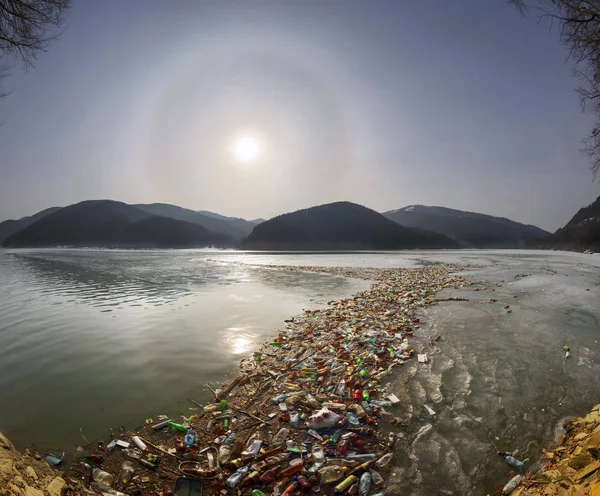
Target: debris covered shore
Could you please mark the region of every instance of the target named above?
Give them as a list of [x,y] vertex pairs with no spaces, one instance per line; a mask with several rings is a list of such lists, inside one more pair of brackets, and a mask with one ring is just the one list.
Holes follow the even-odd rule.
[[405,269],[365,269],[361,268],[266,266],[277,270],[322,272],[373,281],[371,288],[346,299],[329,302],[325,308],[310,310],[285,322],[285,327],[251,356],[241,361],[238,375],[214,392],[213,401],[203,407],[190,398],[197,409],[193,416],[175,418],[162,415],[149,419],[134,432],[115,428],[106,443],[92,443],[66,471],[67,494],[186,496],[194,494],[217,495],[288,496],[313,493],[327,495],[380,495],[385,493],[387,472],[394,455],[394,445],[403,427],[395,412],[403,403],[386,384],[385,377],[406,361],[416,358],[418,344],[410,342],[419,324],[419,309],[436,302],[435,293],[445,288],[458,288],[471,283],[459,274],[461,265],[433,264],[424,267]]
[[522,478],[520,485],[512,492],[510,496],[600,496],[600,404],[594,407],[586,416],[572,419],[565,423],[566,432],[551,449],[543,450],[543,466],[540,472]]

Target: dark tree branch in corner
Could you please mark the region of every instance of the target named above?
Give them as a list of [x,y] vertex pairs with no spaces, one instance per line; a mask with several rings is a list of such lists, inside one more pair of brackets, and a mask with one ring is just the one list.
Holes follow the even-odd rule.
[[580,99],[582,110],[596,116],[598,120],[596,127],[583,141],[583,151],[589,156],[594,179],[600,172],[600,23],[600,0],[530,0],[508,0],[524,14],[528,12],[536,11],[540,13],[540,18],[550,18],[559,22],[561,39],[564,44],[569,50],[569,56],[575,66],[575,76],[584,83],[577,89]]
[[44,51],[48,46],[59,34],[66,9],[70,6],[71,0],[0,0],[0,99],[8,94],[2,90],[2,80],[7,77],[10,65],[15,62],[20,62],[26,67],[32,66],[35,59],[39,52]]

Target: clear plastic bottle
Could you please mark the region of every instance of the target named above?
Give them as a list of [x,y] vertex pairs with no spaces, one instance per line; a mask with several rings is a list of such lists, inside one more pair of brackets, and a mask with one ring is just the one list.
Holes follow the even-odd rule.
[[272,444],[276,445],[280,444],[284,441],[285,441],[290,432],[288,428],[283,428],[278,431],[278,432],[274,437],[272,443]]
[[312,453],[313,458],[316,463],[324,463],[325,461],[325,454],[323,449],[321,445],[317,444],[315,444],[313,448]]
[[127,485],[131,480],[135,471],[135,468],[132,462],[128,461],[126,461],[122,464],[121,469],[121,473],[120,480],[123,485]]
[[360,463],[357,461],[352,460],[348,460],[344,458],[328,458],[327,460],[327,464],[330,465],[335,465],[342,466],[346,467],[350,469],[357,467]]
[[263,442],[262,440],[258,439],[256,439],[250,444],[246,450],[241,453],[242,457],[251,457],[256,455],[259,451],[262,446]]
[[237,437],[235,433],[231,432],[226,439],[219,449],[219,456],[218,454],[219,463],[224,464],[229,460],[231,456],[232,446],[234,444],[236,437]]
[[524,462],[513,457],[513,456],[505,454],[503,457],[506,461],[508,463],[515,468],[521,471],[524,467]]
[[298,411],[292,411],[290,415],[290,425],[291,425],[296,428],[300,427],[299,426],[300,419],[300,415]]
[[523,477],[521,475],[517,475],[514,477],[503,487],[502,492],[503,495],[507,495],[511,493],[519,484],[521,481]]
[[250,469],[250,466],[244,466],[239,469],[230,476],[226,481],[227,487],[232,488],[238,487],[242,483],[243,479]]
[[92,472],[92,476],[93,480],[97,482],[105,485],[111,487],[114,482],[114,476],[109,473],[98,468],[94,468]]
[[322,484],[329,484],[339,480],[344,476],[347,470],[347,467],[333,465],[329,466],[326,466],[318,470],[319,477]]
[[379,472],[371,468],[369,470],[372,478],[372,482],[374,486],[379,486],[383,484],[384,483],[384,479]]
[[379,468],[387,466],[390,462],[393,456],[393,453],[388,453],[379,458],[375,464]]
[[321,406],[320,402],[310,393],[306,395],[305,402],[313,408],[317,409],[322,407]]
[[369,493],[371,488],[372,482],[372,478],[371,473],[367,471],[367,472],[363,473],[360,479],[359,484],[359,496],[368,496]]
[[106,485],[98,482],[94,482],[89,486],[95,493],[99,493],[104,495],[113,496],[128,496],[123,493],[113,489]]

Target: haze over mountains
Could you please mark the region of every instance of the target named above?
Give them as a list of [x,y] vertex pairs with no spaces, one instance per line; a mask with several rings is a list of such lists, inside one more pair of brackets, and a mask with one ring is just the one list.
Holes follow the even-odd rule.
[[89,200],[65,207],[53,207],[21,219],[0,222],[0,244],[6,247],[70,246],[137,247],[240,247],[248,249],[287,250],[322,250],[464,248],[513,248],[538,247],[581,250],[590,249],[600,250],[600,199],[580,210],[567,225],[553,235],[535,226],[522,224],[505,218],[435,206],[413,205],[381,214],[366,207],[349,202],[337,202],[283,214],[267,221],[229,217],[203,210],[198,211],[169,204],[158,203],[130,205],[110,200]]
[[484,214],[458,210],[437,206],[411,205],[401,209],[384,212],[384,216],[406,227],[415,227],[441,233],[456,241],[463,248],[524,248],[528,246],[534,241],[552,234],[535,226],[522,224],[508,219]]

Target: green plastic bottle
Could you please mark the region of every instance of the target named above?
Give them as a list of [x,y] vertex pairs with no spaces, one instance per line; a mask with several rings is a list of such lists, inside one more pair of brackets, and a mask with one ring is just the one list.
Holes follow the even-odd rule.
[[172,430],[180,432],[187,432],[188,429],[182,425],[173,422],[169,422],[169,426]]
[[369,391],[365,389],[362,393],[362,397],[364,401],[369,401],[370,397]]

